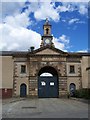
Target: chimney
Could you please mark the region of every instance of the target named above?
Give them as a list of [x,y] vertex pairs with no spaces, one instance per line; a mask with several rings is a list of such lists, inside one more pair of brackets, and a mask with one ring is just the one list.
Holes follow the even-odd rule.
[[31,46],[30,49],[31,52],[35,51],[34,50],[34,46]]

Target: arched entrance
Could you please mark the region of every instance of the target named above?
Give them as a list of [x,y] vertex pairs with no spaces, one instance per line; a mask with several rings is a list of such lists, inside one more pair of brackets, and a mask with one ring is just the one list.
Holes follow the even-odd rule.
[[[59,94],[58,81],[58,74],[56,70],[55,69],[55,68],[48,66],[41,68],[38,74],[38,97],[41,98],[57,98]],[[46,73],[46,77],[45,75]]]
[[26,97],[27,93],[27,88],[26,84],[22,83],[24,84],[21,84],[20,89],[20,97]]
[[76,85],[73,83],[71,83],[70,86],[70,96],[74,97],[75,95]]

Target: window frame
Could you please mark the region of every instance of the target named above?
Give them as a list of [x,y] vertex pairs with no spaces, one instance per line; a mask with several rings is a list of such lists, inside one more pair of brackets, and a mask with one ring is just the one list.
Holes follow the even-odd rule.
[[[70,68],[69,71],[70,74],[75,74],[75,65],[70,65],[69,68]],[[71,68],[72,67],[74,68]]]
[[[26,65],[21,65],[20,68],[21,66],[20,71],[21,74],[26,74]],[[23,69],[22,71],[22,67],[24,67]]]

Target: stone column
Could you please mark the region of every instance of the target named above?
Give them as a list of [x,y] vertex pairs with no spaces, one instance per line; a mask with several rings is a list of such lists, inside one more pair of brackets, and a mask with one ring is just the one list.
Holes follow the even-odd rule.
[[67,97],[67,78],[65,77],[59,77],[59,97]]
[[17,65],[18,64],[14,63],[14,67],[13,76],[13,97],[16,97],[16,93],[17,81]]
[[38,88],[37,77],[35,76],[30,76],[29,79],[29,96],[32,97],[38,97]]

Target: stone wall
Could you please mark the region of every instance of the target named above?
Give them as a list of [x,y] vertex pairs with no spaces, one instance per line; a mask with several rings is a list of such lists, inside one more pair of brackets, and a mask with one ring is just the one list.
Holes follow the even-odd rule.
[[90,79],[89,81],[90,77],[89,79],[90,74],[90,70],[86,70],[89,66],[90,68],[89,60],[90,62],[90,57],[86,56],[83,56],[82,59],[81,63],[82,65],[82,87],[84,88],[88,88],[89,87],[90,89],[90,81],[89,83]]
[[13,61],[12,56],[0,56],[0,59],[2,63],[2,66],[0,66],[0,72],[1,70],[0,75],[0,79],[1,77],[0,82],[1,82],[0,87],[0,97],[4,98],[8,98],[12,97],[13,89]]
[[[23,83],[25,83],[27,87],[27,96],[38,97],[38,74],[41,68],[43,68],[46,66],[50,66],[54,68],[57,72],[58,76],[59,90],[59,97],[66,96],[69,91],[69,87],[71,83],[74,83],[76,85],[76,89],[85,88],[88,86],[88,79],[89,79],[88,75],[89,71],[86,71],[86,69],[88,66],[88,57],[82,57],[82,59],[78,57],[76,58],[68,58],[65,56],[60,56],[59,54],[55,54],[55,56],[51,55],[45,55],[43,56],[42,51],[41,53],[37,55],[33,55],[28,57],[16,57],[12,58],[12,56],[5,57],[4,55],[3,60],[2,66],[3,64],[3,71],[2,69],[3,74],[2,74],[3,81],[2,88],[3,86],[3,91],[6,91],[5,88],[10,89],[11,89],[11,92],[7,91],[12,94],[13,92],[13,96],[20,96],[20,85]],[[21,68],[19,67],[22,65],[26,65],[26,72],[25,74],[21,74],[20,72]],[[72,74],[69,73],[70,69],[70,65],[74,65],[75,67],[75,72],[76,73]],[[7,74],[4,75],[4,73],[5,73]]]
[[[20,86],[23,82],[24,83],[26,84],[28,89],[27,91],[27,95],[31,97],[38,97],[38,74],[40,70],[46,66],[50,66],[54,68],[57,72],[58,76],[59,90],[59,97],[63,97],[67,96],[67,92],[69,92],[69,87],[70,83],[74,83],[76,85],[76,89],[82,88],[81,87],[81,66],[80,59],[76,59],[79,61],[75,62],[77,61],[72,62],[70,58],[67,63],[66,59],[67,60],[65,56],[51,56],[49,55],[45,56],[39,55],[41,56],[37,55],[39,56],[32,56],[26,59],[27,58],[23,58],[23,61],[19,62],[20,58],[15,58],[15,62],[14,62],[15,64],[14,69],[15,67],[14,72],[15,72],[14,81],[14,95],[20,95]],[[20,72],[20,67],[21,65],[25,65],[28,67],[26,67],[27,69],[26,74],[21,75]],[[70,65],[74,65],[75,67],[75,74],[71,74],[69,73],[69,69]]]

